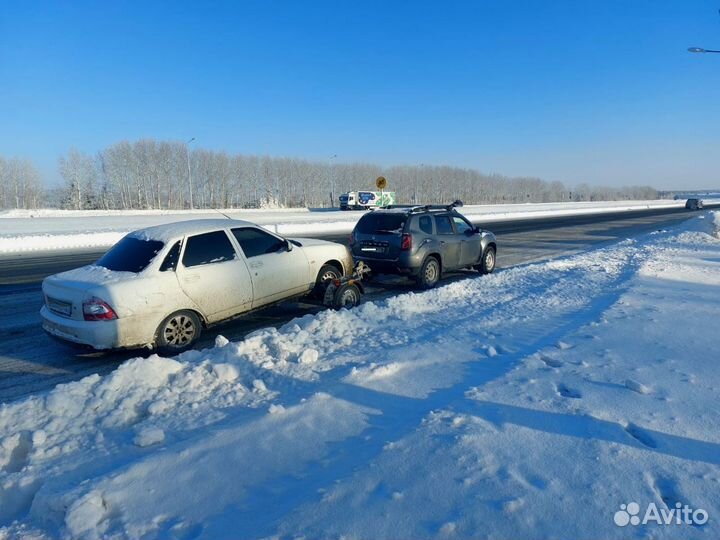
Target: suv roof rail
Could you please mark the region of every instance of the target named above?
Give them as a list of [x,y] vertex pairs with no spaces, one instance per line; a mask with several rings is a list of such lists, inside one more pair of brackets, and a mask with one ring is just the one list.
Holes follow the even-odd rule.
[[423,205],[390,205],[380,208],[387,209],[391,209],[406,208],[410,210],[410,213],[414,213],[430,211],[434,210],[437,211],[451,211],[458,207],[462,207],[464,202],[457,200],[447,205],[429,205],[431,204]]
[[437,211],[451,211],[458,207],[462,207],[463,205],[462,201],[457,200],[452,203],[444,205],[425,205],[417,206],[412,208],[411,213],[417,212],[430,211],[434,210]]

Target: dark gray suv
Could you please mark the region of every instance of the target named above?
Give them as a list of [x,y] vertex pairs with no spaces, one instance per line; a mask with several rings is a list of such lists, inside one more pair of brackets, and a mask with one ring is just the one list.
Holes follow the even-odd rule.
[[435,206],[391,207],[376,210],[362,217],[356,225],[351,235],[351,250],[355,261],[364,261],[374,273],[402,274],[414,279],[423,288],[430,288],[436,285],[443,272],[473,267],[482,273],[491,273],[495,268],[497,245],[495,234],[476,227],[456,210],[462,203],[458,201],[448,206]]
[[685,208],[691,210],[702,210],[704,206],[703,202],[701,199],[695,198],[688,198],[685,204]]

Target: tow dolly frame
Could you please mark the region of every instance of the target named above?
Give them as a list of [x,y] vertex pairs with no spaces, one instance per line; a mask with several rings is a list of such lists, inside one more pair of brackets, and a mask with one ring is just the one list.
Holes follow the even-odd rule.
[[370,268],[363,261],[359,261],[355,266],[351,275],[328,281],[325,290],[323,298],[323,305],[330,308],[337,309],[345,308],[349,309],[356,306],[360,303],[365,290],[362,281],[370,272]]

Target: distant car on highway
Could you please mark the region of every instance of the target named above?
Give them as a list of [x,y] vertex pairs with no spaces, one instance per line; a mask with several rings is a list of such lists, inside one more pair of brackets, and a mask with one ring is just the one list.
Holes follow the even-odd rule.
[[347,246],[317,239],[286,239],[249,222],[217,219],[187,221],[152,227],[127,234],[95,264],[47,277],[42,286],[45,302],[41,310],[44,330],[56,338],[98,349],[153,347],[172,353],[187,349],[197,340],[204,328],[247,312],[276,302],[313,293],[322,294],[323,284],[352,272],[352,259]]
[[455,209],[463,203],[457,201],[451,205],[441,206],[430,205],[379,209],[363,216],[355,226],[350,239],[353,258],[368,265],[374,273],[402,274],[414,279],[421,288],[432,288],[437,284],[443,272],[473,267],[482,273],[490,273],[495,269],[497,249],[497,242],[494,234],[476,227]]
[[688,198],[685,204],[685,208],[691,210],[699,210],[703,209],[704,205],[702,200],[697,198]]

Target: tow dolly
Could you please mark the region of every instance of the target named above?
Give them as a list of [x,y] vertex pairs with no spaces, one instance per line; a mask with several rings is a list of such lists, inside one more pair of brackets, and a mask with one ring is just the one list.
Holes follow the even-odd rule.
[[365,291],[362,281],[370,272],[370,267],[360,260],[355,266],[351,275],[332,280],[330,280],[327,284],[323,298],[323,305],[334,309],[349,308],[357,306],[360,302],[361,298]]

